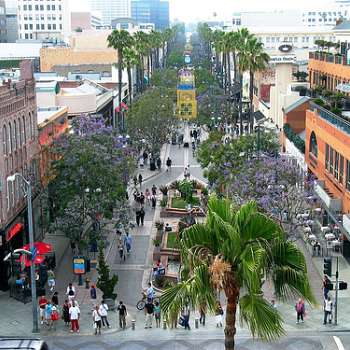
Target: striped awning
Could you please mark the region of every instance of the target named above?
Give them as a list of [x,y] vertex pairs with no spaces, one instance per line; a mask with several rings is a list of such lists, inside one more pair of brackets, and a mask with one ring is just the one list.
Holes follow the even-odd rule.
[[339,84],[336,86],[336,90],[347,93],[350,93],[350,84]]

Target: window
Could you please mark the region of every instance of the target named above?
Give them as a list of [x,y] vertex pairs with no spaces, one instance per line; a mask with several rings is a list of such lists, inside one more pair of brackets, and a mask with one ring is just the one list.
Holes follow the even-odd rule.
[[35,5],[35,10],[38,11],[39,9],[39,5]]
[[32,9],[32,5],[28,5],[28,10],[31,11]]
[[55,5],[52,5],[51,7],[54,12],[55,9]]
[[8,138],[8,143],[9,147],[8,149],[9,153],[12,153],[12,127],[11,123],[9,123]]
[[29,39],[29,37],[27,33],[25,35],[25,39]]
[[348,159],[346,162],[346,188],[349,192],[350,190],[350,163]]
[[49,11],[51,7],[50,5],[47,5],[47,10]]
[[330,159],[329,170],[331,174],[333,174],[333,170],[334,158],[334,152],[332,148],[330,146]]
[[23,141],[22,140],[22,125],[20,117],[18,120],[18,136],[19,134],[18,143],[20,149],[21,146]]
[[339,179],[339,154],[336,150],[335,152],[335,156],[334,171],[334,176],[338,181]]
[[44,5],[40,5],[40,10],[43,11],[44,9]]
[[23,5],[23,10],[26,11],[27,9],[27,5]]
[[25,30],[28,30],[28,24],[25,24],[24,27]]
[[[310,143],[309,148],[311,153],[317,158],[318,154],[318,149],[316,136],[314,132],[312,131],[310,138]],[[332,160],[331,161],[332,163]]]
[[26,125],[25,116],[22,117],[23,125],[23,144],[26,144],[27,140]]
[[325,166],[326,170],[329,170],[329,148],[330,148],[328,144],[326,144],[325,155]]
[[52,29],[55,30],[56,30],[56,24],[54,24],[56,23],[52,24]]
[[45,29],[45,25],[43,24],[41,24],[41,30],[44,30]]
[[40,30],[40,25],[38,24],[36,24],[36,30]]
[[16,121],[14,121],[13,130],[13,146],[14,150],[17,150],[18,141],[17,140],[17,125]]
[[5,124],[3,127],[2,136],[3,152],[4,155],[7,155],[8,153],[8,149],[7,144],[8,146],[7,139],[7,132]]
[[342,185],[343,183],[344,167],[344,158],[341,154],[340,156],[339,171],[339,181]]
[[51,24],[49,22],[48,26],[48,30],[51,30]]

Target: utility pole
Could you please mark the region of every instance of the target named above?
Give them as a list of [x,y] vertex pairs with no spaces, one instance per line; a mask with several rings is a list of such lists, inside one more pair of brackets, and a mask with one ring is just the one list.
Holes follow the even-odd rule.
[[339,259],[337,256],[336,261],[337,261],[336,268],[336,278],[335,295],[335,307],[334,320],[334,324],[337,325],[338,311],[338,301],[339,279]]

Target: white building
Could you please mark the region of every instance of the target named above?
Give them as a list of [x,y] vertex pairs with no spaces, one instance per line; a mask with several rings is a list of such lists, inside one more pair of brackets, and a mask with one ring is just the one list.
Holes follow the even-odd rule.
[[90,6],[92,11],[97,11],[101,13],[102,17],[102,26],[111,26],[112,20],[117,18],[124,17],[131,17],[130,0],[90,0]]
[[40,40],[54,39],[63,40],[67,39],[70,33],[70,22],[71,18],[69,8],[69,0],[39,0],[18,0],[18,25],[19,39]]

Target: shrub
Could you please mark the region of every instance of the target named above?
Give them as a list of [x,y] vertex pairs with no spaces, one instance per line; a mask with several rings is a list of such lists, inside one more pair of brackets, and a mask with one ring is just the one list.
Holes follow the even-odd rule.
[[305,141],[298,135],[294,133],[289,124],[284,124],[283,129],[284,133],[289,140],[303,153],[305,153]]

